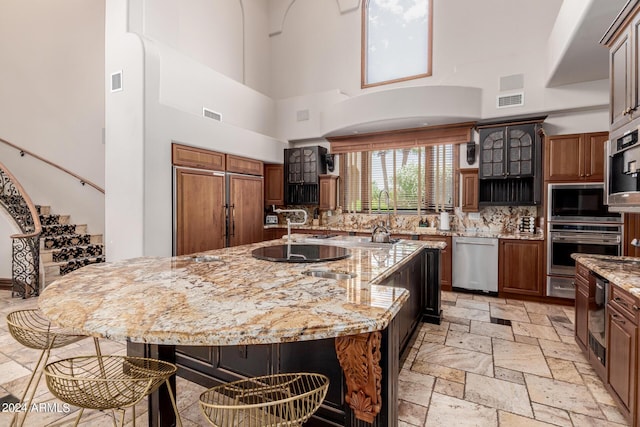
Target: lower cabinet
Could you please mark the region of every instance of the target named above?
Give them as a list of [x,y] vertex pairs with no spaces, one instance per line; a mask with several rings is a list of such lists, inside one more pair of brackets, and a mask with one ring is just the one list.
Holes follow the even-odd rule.
[[[638,426],[640,422],[638,411],[640,407],[640,397],[638,391],[638,367],[640,351],[639,329],[640,319],[640,302],[635,296],[613,283],[608,283],[608,296],[606,301],[605,322],[606,349],[604,367],[598,356],[594,351],[593,332],[589,333],[589,324],[597,321],[601,311],[596,303],[596,282],[594,273],[580,263],[576,263],[575,336],[576,340],[593,368],[598,374],[613,397],[622,413],[631,425]],[[589,319],[590,314],[593,318]]]
[[609,304],[608,309],[608,331],[607,338],[608,358],[607,362],[608,374],[608,381],[611,387],[621,402],[629,412],[633,411],[635,405],[636,371],[637,363],[636,359],[637,347],[637,334],[638,326]]
[[439,268],[441,289],[445,291],[452,291],[452,254],[451,250],[452,246],[452,236],[438,236],[420,235],[420,240],[429,241],[440,241],[446,243],[446,248],[440,251],[440,264]]
[[505,293],[534,296],[542,296],[544,288],[544,241],[538,240],[500,239],[499,245],[498,276],[498,289],[500,294]]

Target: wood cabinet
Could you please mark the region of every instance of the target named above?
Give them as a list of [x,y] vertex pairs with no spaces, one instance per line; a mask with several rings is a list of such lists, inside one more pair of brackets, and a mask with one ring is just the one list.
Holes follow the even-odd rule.
[[440,241],[446,243],[446,249],[441,250],[439,267],[440,277],[441,289],[447,291],[452,291],[452,236],[440,236],[420,235],[420,240],[429,241]]
[[638,53],[640,33],[639,29],[640,25],[639,5],[635,2],[629,1],[625,6],[602,39],[602,41],[609,49],[610,95],[610,111],[609,116],[610,130],[615,130],[627,124],[637,118],[638,109],[640,105],[639,88],[639,76],[640,72],[638,63],[640,59]]
[[575,316],[574,329],[576,340],[586,357],[588,358],[588,312],[590,303],[594,296],[590,289],[589,276],[590,278],[589,270],[580,263],[576,263],[575,286]]
[[479,212],[479,180],[478,169],[460,169],[462,191],[461,210],[464,212]]
[[498,288],[500,294],[505,293],[534,296],[542,296],[544,288],[544,242],[536,240],[500,239],[499,245]]
[[608,132],[597,132],[593,133],[562,135],[552,136],[547,139],[545,145],[545,181],[550,182],[602,182],[604,178],[604,153],[605,143],[608,138]]
[[227,154],[226,157],[226,171],[236,173],[260,176],[263,176],[263,162],[258,160],[241,157],[233,155]]
[[338,175],[333,175],[323,174],[319,176],[320,194],[319,209],[328,210],[335,210],[337,206],[337,193]]
[[264,201],[265,205],[274,205],[279,206],[284,205],[284,166],[281,164],[264,164]]
[[234,246],[259,242],[263,240],[263,181],[261,177],[257,177],[244,175],[229,175],[229,246]]
[[540,134],[541,124],[545,117],[525,121],[509,123],[498,126],[494,124],[479,124],[480,143],[479,190],[478,202],[480,207],[496,205],[508,206],[517,205],[539,205],[542,201],[542,143]]
[[172,144],[172,164],[176,166],[181,166],[204,169],[211,170],[224,171],[226,163],[225,162],[225,154],[212,151],[184,145],[178,144]]
[[536,155],[537,139],[536,133],[537,129],[535,124],[523,124],[484,128],[480,129],[480,178],[498,178],[534,176]]
[[615,305],[609,304],[607,312],[607,340],[608,358],[607,362],[608,372],[608,381],[611,388],[619,400],[624,406],[628,412],[632,413],[635,406],[636,380],[637,359],[636,361],[637,347],[637,332],[638,328],[637,324],[617,310]]
[[283,236],[287,234],[287,230],[283,228],[265,228],[263,231],[263,240],[267,241],[268,240],[273,240],[282,238]]
[[624,229],[623,244],[623,255],[629,256],[640,257],[640,247],[633,246],[630,242],[635,238],[640,239],[640,214],[636,213],[624,213],[623,220],[624,218],[624,224],[623,231]]
[[224,175],[212,171],[176,168],[175,196],[176,212],[176,228],[175,255],[182,255],[225,247],[225,179]]
[[319,146],[311,146],[289,149],[285,149],[285,161],[284,165],[285,177],[285,204],[289,205],[308,204],[319,204],[319,175],[326,174],[326,164],[324,158],[327,152],[326,148]]

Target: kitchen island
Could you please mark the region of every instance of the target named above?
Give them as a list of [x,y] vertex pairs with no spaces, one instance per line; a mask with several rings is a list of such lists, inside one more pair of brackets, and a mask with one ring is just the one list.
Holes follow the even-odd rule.
[[[199,255],[168,258],[140,258],[88,266],[61,278],[46,288],[39,299],[40,308],[54,323],[88,335],[129,341],[129,354],[178,362],[180,375],[206,386],[254,375],[307,370],[329,374],[332,384],[324,404],[313,423],[324,425],[397,425],[397,378],[401,350],[408,347],[413,330],[422,318],[439,321],[439,286],[437,266],[441,243],[403,241],[393,245],[371,246],[349,243],[350,257],[323,263],[293,263],[271,262],[250,257],[257,247],[281,244],[280,240],[211,251]],[[172,425],[172,414],[160,403],[162,392],[150,399],[150,425]],[[352,278],[339,280],[309,275],[304,272],[319,269],[354,274]],[[362,362],[370,368],[364,377],[348,367]],[[404,288],[416,286],[411,294]]]

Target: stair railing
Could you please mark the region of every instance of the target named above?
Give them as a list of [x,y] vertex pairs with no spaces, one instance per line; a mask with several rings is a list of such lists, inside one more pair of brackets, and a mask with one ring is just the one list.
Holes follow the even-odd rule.
[[20,297],[25,298],[38,295],[40,288],[40,276],[39,272],[40,256],[40,236],[42,229],[37,209],[14,175],[0,162],[0,205],[9,213],[20,229],[21,233],[11,235],[12,241],[12,297]]
[[10,142],[0,138],[0,142],[13,148],[19,150],[20,156],[28,155],[49,165],[54,167],[75,178],[84,186],[85,184],[90,186],[104,194],[105,190],[96,184],[72,172],[67,169],[52,162],[40,156],[22,148]]

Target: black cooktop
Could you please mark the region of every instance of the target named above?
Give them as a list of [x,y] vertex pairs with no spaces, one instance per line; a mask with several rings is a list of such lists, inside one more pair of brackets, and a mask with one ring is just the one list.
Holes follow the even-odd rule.
[[296,244],[288,245],[278,245],[261,247],[252,251],[252,256],[259,259],[275,262],[304,263],[319,262],[336,260],[345,258],[350,256],[350,251],[344,247],[324,245],[304,244]]

